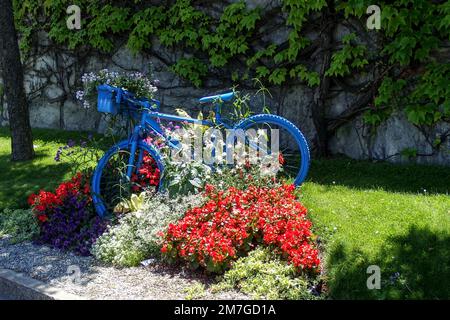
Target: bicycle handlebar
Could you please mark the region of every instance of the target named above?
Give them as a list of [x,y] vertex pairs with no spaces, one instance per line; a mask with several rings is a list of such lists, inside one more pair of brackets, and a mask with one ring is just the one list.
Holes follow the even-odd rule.
[[123,103],[121,102],[126,101],[130,103],[135,106],[140,106],[146,109],[151,109],[153,104],[158,108],[161,106],[159,101],[154,99],[148,100],[147,99],[143,100],[135,99],[135,96],[131,93],[121,88],[111,86],[112,90],[116,92],[116,101],[118,104]]

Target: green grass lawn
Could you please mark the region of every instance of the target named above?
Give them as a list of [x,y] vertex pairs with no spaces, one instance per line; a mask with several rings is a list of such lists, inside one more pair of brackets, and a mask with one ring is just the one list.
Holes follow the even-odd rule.
[[[409,165],[405,166],[338,159],[314,161],[309,179],[304,185],[301,192],[302,201],[309,210],[316,232],[324,243],[324,256],[329,290],[331,298],[346,299],[379,298],[446,299],[450,297],[450,168]],[[371,265],[378,265],[381,270],[381,290],[368,290],[366,283],[368,276],[367,267]],[[397,272],[400,275],[396,282],[391,276]]]
[[[315,231],[322,242],[329,296],[335,299],[352,299],[375,298],[382,299],[407,298],[450,299],[450,167],[399,165],[354,161],[342,158],[313,161],[308,180],[300,190],[302,202],[309,208]],[[83,133],[34,129],[34,134],[37,156],[35,160],[22,163],[11,163],[9,159],[10,147],[8,130],[0,127],[0,208],[12,208],[25,207],[27,195],[42,188],[51,190],[60,182],[70,177],[68,165],[54,162],[55,151],[70,139],[76,140],[87,136]],[[381,269],[381,290],[368,290],[366,284],[367,277],[366,270],[369,265],[378,265]],[[400,277],[391,283],[390,278],[397,271]]]
[[39,129],[33,129],[34,144],[36,156],[34,160],[19,163],[10,161],[10,154],[11,150],[9,129],[0,127],[0,210],[4,208],[22,208],[27,207],[27,196],[32,193],[38,191],[43,188],[50,190],[54,188],[61,182],[70,178],[70,169],[68,163],[56,162],[54,159],[58,148],[67,144],[68,140],[71,139],[78,141],[87,137],[88,133]]

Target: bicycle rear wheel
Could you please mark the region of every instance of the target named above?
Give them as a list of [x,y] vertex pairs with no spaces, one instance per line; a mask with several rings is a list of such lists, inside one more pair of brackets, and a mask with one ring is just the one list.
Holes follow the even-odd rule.
[[236,125],[234,129],[241,129],[245,131],[250,129],[261,130],[265,130],[270,133],[273,130],[277,130],[279,139],[279,150],[270,150],[271,143],[269,134],[268,149],[265,151],[269,154],[279,152],[280,154],[280,162],[282,169],[277,177],[285,178],[293,181],[295,186],[299,186],[306,178],[309,169],[310,161],[310,154],[308,145],[304,136],[300,130],[292,123],[286,119],[277,115],[265,114],[259,114],[245,119]]
[[[113,212],[117,205],[125,199],[129,199],[132,193],[139,193],[145,190],[152,189],[158,190],[161,185],[161,177],[164,167],[159,153],[151,146],[141,141],[138,143],[136,152],[132,156],[130,152],[131,146],[128,140],[125,140],[112,147],[100,160],[94,172],[92,180],[92,196],[94,205],[97,212],[102,217]],[[131,177],[127,175],[128,164],[131,156],[135,157],[134,158]]]

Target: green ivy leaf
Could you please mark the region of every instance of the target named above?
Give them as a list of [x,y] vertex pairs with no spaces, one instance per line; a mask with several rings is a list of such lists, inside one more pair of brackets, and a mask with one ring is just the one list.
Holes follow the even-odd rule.
[[269,77],[269,82],[274,83],[272,84],[278,85],[284,82],[286,78],[287,73],[287,69],[285,68],[278,68],[274,70]]

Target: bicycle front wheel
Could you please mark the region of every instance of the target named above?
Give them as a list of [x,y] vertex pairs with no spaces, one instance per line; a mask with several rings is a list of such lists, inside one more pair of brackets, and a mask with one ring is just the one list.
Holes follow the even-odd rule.
[[[127,139],[110,148],[100,160],[94,172],[92,180],[92,196],[94,205],[98,215],[103,216],[113,212],[117,205],[126,199],[130,199],[131,194],[137,194],[145,190],[154,189],[157,191],[161,185],[161,176],[164,168],[162,160],[158,152],[151,146],[141,141],[138,143],[136,152],[131,156],[131,144]],[[128,175],[130,166],[130,157],[133,157],[131,175]]]
[[310,153],[308,145],[304,136],[300,130],[292,123],[286,119],[277,115],[265,114],[259,114],[245,119],[236,125],[235,129],[241,129],[245,131],[252,129],[259,131],[272,132],[277,131],[278,146],[279,150],[270,150],[271,142],[269,137],[267,154],[279,152],[280,158],[281,169],[279,176],[292,180],[295,186],[299,186],[306,178],[309,169],[310,161]]

